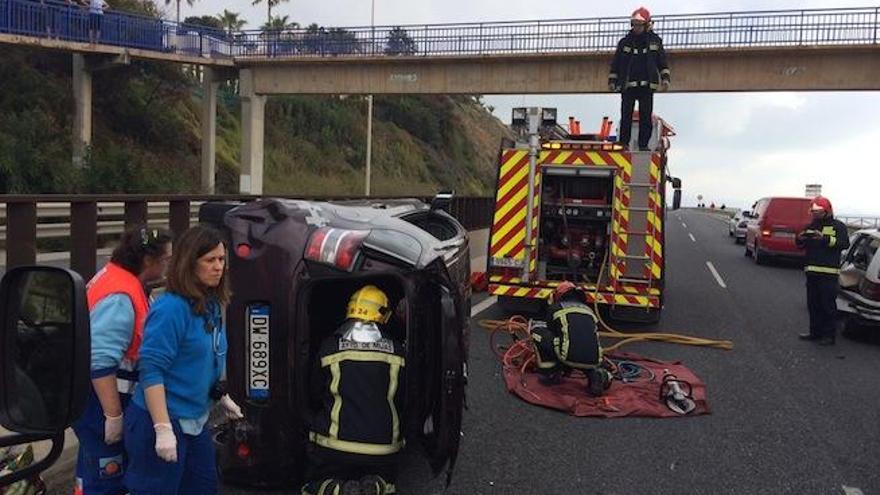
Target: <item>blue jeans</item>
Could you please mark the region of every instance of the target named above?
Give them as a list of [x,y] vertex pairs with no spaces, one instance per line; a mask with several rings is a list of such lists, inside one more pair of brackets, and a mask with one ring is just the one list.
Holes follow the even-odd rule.
[[[79,442],[76,470],[77,483],[82,487],[84,495],[119,495],[127,493],[123,480],[123,476],[126,471],[126,461],[123,441],[108,446],[104,441],[104,418],[103,411],[94,389],[90,389],[90,394],[85,411],[82,417],[72,425]],[[120,398],[123,410],[129,402],[132,397],[128,394],[120,394]]]
[[126,411],[124,430],[125,449],[129,459],[128,471],[125,476],[125,483],[131,495],[212,495],[217,493],[218,485],[215,452],[207,424],[200,434],[195,436],[183,434],[176,419],[171,421],[177,441],[178,462],[170,463],[159,458],[155,451],[155,433],[149,412],[132,403]]

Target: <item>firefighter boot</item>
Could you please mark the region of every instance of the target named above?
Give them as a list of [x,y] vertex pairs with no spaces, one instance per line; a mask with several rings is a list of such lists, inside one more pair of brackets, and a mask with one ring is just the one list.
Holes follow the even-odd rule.
[[360,478],[360,487],[362,495],[388,495],[396,493],[395,485],[386,481],[380,476],[376,475],[368,475]]
[[301,495],[338,495],[341,491],[343,484],[342,480],[334,479],[327,479],[323,480],[310,482],[303,486],[301,491]]
[[588,395],[595,397],[599,397],[603,395],[605,391],[610,387],[611,381],[611,377],[607,370],[603,368],[597,368],[586,371],[589,383],[588,386]]

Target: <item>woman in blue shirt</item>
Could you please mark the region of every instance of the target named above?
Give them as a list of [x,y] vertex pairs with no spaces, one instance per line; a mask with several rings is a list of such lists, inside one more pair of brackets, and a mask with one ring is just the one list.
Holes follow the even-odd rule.
[[221,234],[213,229],[197,226],[188,230],[177,240],[167,275],[167,293],[154,303],[147,318],[139,361],[140,381],[125,417],[125,447],[130,461],[124,482],[132,495],[214,494],[218,491],[214,448],[206,425],[213,398],[219,401],[229,418],[242,418],[241,410],[218,386],[224,372],[227,344],[221,313],[230,299],[226,267],[226,250]]

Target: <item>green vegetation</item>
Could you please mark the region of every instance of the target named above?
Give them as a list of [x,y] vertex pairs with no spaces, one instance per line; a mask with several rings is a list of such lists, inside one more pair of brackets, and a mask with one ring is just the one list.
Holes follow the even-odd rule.
[[[82,169],[71,164],[72,108],[71,55],[11,46],[0,59],[0,145],[0,192],[11,193],[193,193],[199,190],[201,94],[197,71],[182,66],[135,61],[129,66],[100,70],[93,77],[93,146]],[[376,195],[429,194],[441,188],[454,188],[461,194],[488,194],[495,179],[495,159],[505,127],[484,108],[479,98],[460,96],[376,96],[375,103],[373,157],[373,189]],[[288,96],[269,98],[266,111],[265,193],[309,195],[353,195],[363,193],[367,104],[363,97],[326,97]],[[236,193],[239,173],[240,105],[233,82],[222,86],[218,106],[217,157],[217,190],[223,193]],[[402,32],[388,42],[393,53],[411,54],[414,48]],[[314,27],[315,34],[343,38],[348,34]],[[221,23],[217,17],[202,20]],[[137,0],[124,0],[137,7]]]

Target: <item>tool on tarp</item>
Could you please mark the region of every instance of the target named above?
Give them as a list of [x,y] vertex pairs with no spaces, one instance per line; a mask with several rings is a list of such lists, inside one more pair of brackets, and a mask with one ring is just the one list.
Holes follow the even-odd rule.
[[693,399],[693,392],[692,385],[686,381],[678,379],[675,375],[671,374],[668,369],[664,369],[664,374],[660,389],[659,400],[664,402],[669,409],[681,415],[686,415],[695,409],[696,405]]

